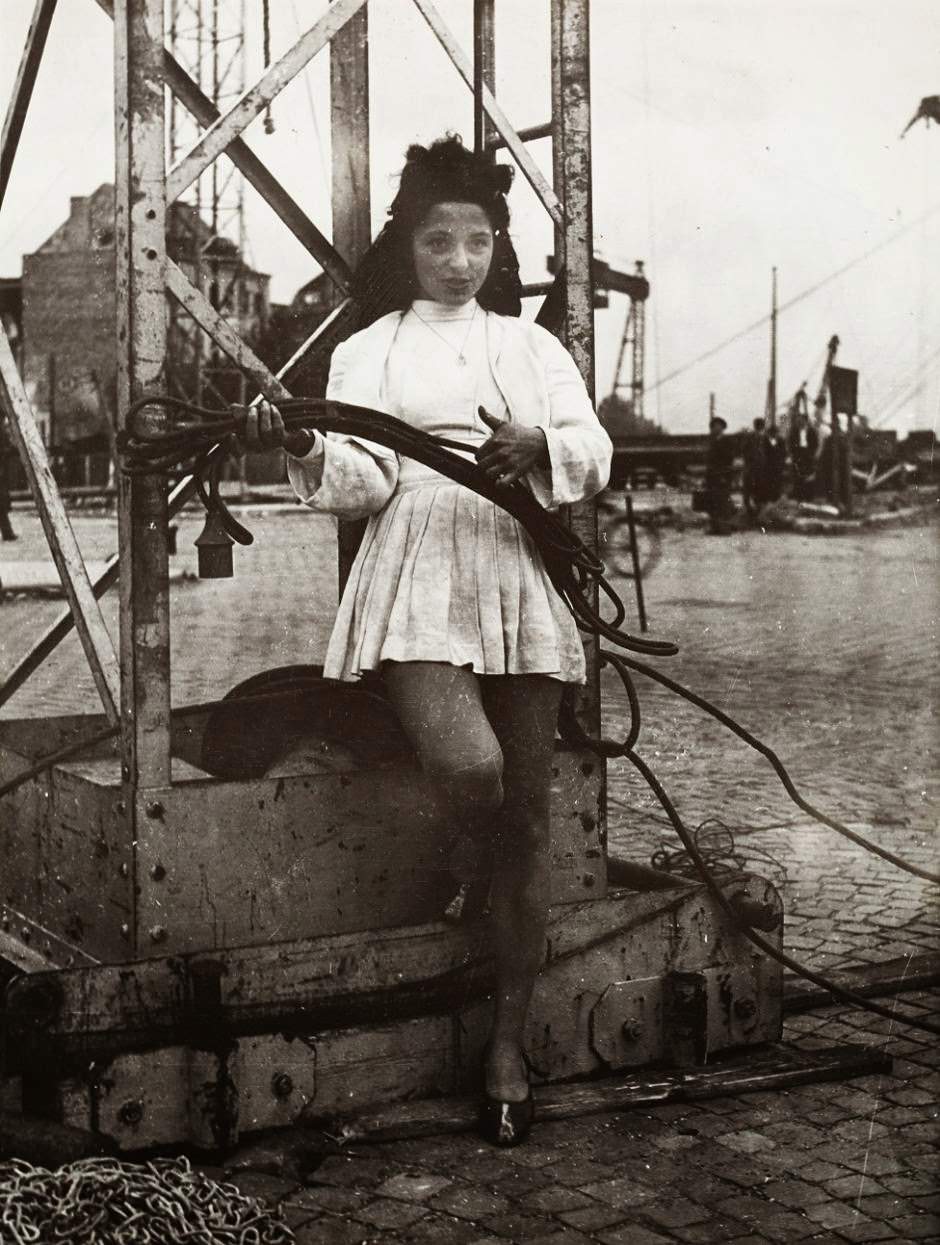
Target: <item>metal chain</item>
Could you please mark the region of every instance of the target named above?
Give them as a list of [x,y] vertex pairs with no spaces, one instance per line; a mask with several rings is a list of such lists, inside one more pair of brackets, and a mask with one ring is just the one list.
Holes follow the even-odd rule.
[[289,1245],[295,1240],[293,1231],[259,1200],[241,1193],[235,1185],[214,1181],[192,1167],[185,1157],[155,1159],[141,1165],[104,1157],[80,1160],[52,1171],[18,1159],[0,1163],[0,1245],[235,1245]]

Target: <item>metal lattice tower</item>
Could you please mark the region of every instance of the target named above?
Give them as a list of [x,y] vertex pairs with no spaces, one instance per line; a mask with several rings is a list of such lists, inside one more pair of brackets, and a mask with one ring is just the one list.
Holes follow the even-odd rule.
[[[644,261],[636,261],[635,272],[631,278],[621,274],[610,274],[621,279],[610,287],[624,290],[630,298],[630,307],[625,324],[614,376],[613,394],[618,397],[623,389],[628,389],[633,414],[641,419],[644,414],[645,374],[645,305],[649,289],[644,273]],[[631,374],[629,380],[622,378],[628,348],[631,360]]]
[[[243,179],[233,164],[215,160],[180,199],[167,221],[167,248],[190,279],[237,332],[242,332],[247,306],[244,259],[246,240]],[[174,58],[221,113],[227,111],[244,92],[246,83],[245,44],[245,0],[169,0],[167,15],[167,45]],[[217,347],[184,307],[171,299],[168,348],[168,379],[172,389],[201,405],[245,399],[242,373]],[[168,157],[171,168],[199,139],[202,129],[191,113],[171,93],[168,120]]]

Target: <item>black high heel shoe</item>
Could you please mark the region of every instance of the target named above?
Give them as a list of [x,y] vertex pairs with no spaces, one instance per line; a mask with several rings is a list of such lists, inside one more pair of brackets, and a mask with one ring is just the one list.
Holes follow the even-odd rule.
[[[515,1147],[525,1141],[530,1131],[535,1115],[535,1104],[531,1084],[532,1065],[524,1051],[520,1051],[529,1084],[527,1098],[518,1102],[511,1102],[493,1097],[484,1090],[478,1117],[478,1132],[482,1138],[495,1146],[503,1148]],[[484,1051],[484,1065],[486,1058],[488,1049]]]

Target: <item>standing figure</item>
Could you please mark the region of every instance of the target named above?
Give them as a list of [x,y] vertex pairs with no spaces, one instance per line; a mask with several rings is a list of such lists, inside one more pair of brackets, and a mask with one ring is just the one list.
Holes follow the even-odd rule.
[[713,416],[709,422],[709,442],[706,460],[705,487],[705,506],[710,522],[709,534],[722,535],[730,534],[730,521],[734,512],[731,500],[731,491],[733,479],[734,443],[724,436],[728,424],[721,416]]
[[[530,998],[543,957],[550,890],[549,801],[555,731],[563,687],[585,682],[584,653],[576,624],[552,585],[540,555],[520,523],[493,503],[408,457],[359,437],[286,429],[276,408],[263,401],[247,417],[244,438],[249,449],[284,445],[291,485],[306,506],[347,519],[369,517],[366,531],[342,596],[325,661],[325,676],[348,680],[377,669],[420,762],[449,810],[451,832],[476,844],[478,871],[490,878],[490,926],[497,981],[492,1029],[485,1052],[480,1131],[494,1145],[515,1145],[528,1134],[534,1109],[522,1039]],[[480,466],[498,484],[522,483],[550,509],[591,498],[607,483],[612,450],[574,361],[552,334],[521,318],[518,263],[508,234],[510,169],[467,150],[450,136],[427,147],[410,146],[388,222],[359,267],[354,286],[364,326],[334,351],[327,397],[387,412],[428,433],[467,443]]]
[[816,470],[816,458],[819,445],[818,434],[805,411],[798,411],[791,426],[788,441],[788,447],[793,470],[793,479],[792,492],[795,500],[811,500],[814,491]]
[[781,500],[787,452],[783,438],[775,425],[771,425],[764,433],[764,501],[771,504]]
[[745,511],[749,519],[754,521],[766,500],[766,482],[767,466],[766,457],[765,420],[759,416],[753,420],[752,429],[745,437],[743,453],[742,498]]

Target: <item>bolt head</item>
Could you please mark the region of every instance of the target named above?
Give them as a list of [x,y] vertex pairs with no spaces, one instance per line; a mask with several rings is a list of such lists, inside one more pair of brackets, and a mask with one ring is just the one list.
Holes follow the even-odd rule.
[[742,998],[735,1001],[733,1005],[734,1014],[737,1019],[744,1021],[753,1019],[757,1013],[757,1005],[755,1000],[751,998]]
[[293,1080],[289,1074],[282,1072],[274,1074],[272,1078],[272,1091],[275,1096],[280,1099],[285,1099],[290,1096],[294,1088]]
[[621,1028],[622,1038],[629,1043],[636,1043],[641,1039],[643,1032],[643,1028],[639,1020],[631,1018],[623,1022]]
[[123,1103],[119,1109],[118,1116],[121,1123],[127,1126],[133,1126],[140,1123],[143,1117],[143,1103],[139,1100],[128,1100]]

